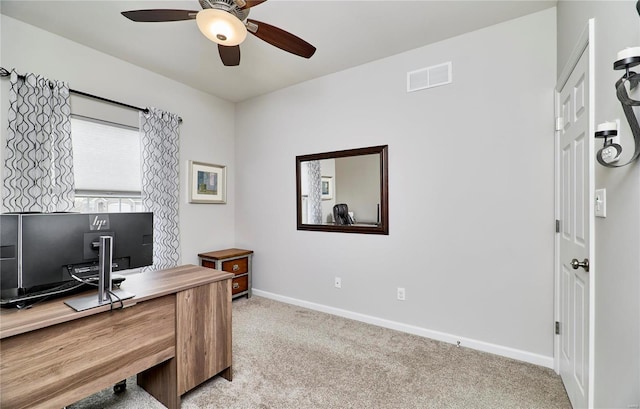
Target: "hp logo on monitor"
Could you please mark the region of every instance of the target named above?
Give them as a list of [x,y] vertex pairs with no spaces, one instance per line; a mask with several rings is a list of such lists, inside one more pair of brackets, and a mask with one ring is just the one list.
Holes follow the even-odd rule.
[[109,218],[109,214],[99,214],[95,215],[90,215],[90,231],[101,230],[105,230],[110,228]]

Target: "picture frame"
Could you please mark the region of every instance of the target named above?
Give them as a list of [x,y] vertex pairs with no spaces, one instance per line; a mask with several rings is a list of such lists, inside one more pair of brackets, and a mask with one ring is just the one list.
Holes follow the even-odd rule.
[[333,183],[333,177],[327,176],[322,176],[321,179],[321,199],[324,200],[329,200],[333,199],[334,186]]
[[219,204],[226,204],[226,166],[222,165],[212,164],[194,161],[189,161],[189,203]]

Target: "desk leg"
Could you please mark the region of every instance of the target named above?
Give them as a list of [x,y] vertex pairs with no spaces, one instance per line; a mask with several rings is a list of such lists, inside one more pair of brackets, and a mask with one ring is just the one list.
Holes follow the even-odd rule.
[[230,365],[229,367],[222,371],[219,375],[228,381],[232,382],[232,368]]
[[180,409],[180,397],[177,393],[177,365],[176,358],[173,358],[142,372],[137,375],[137,383],[150,394],[169,409]]

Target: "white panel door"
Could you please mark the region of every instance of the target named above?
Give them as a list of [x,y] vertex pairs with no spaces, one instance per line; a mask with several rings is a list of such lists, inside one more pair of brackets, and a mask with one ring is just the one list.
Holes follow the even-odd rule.
[[590,230],[591,226],[590,205],[590,164],[593,160],[589,138],[589,95],[588,48],[583,54],[560,93],[559,107],[562,125],[559,134],[559,205],[560,219],[559,258],[560,288],[559,300],[560,332],[559,337],[560,373],[571,402],[574,408],[586,408],[588,404],[589,370],[589,309],[590,291],[588,265],[590,246]]

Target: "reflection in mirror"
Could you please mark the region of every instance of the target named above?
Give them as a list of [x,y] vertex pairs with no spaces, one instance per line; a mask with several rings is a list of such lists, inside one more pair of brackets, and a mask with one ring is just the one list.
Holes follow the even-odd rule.
[[[302,198],[303,209],[302,224],[350,224],[357,223],[369,226],[374,226],[380,223],[379,207],[380,203],[380,162],[378,154],[326,159],[318,161],[305,161],[301,162]],[[319,164],[321,208],[319,212],[314,213],[309,199],[310,183],[309,173],[317,172],[312,168]],[[341,215],[339,211],[338,216],[351,217],[345,221],[334,216],[334,206],[340,204],[344,208],[348,208],[347,215]]]
[[297,189],[297,224],[299,230],[331,231],[361,233],[388,234],[388,213],[387,204],[388,198],[387,179],[387,145],[307,155],[296,157]]

